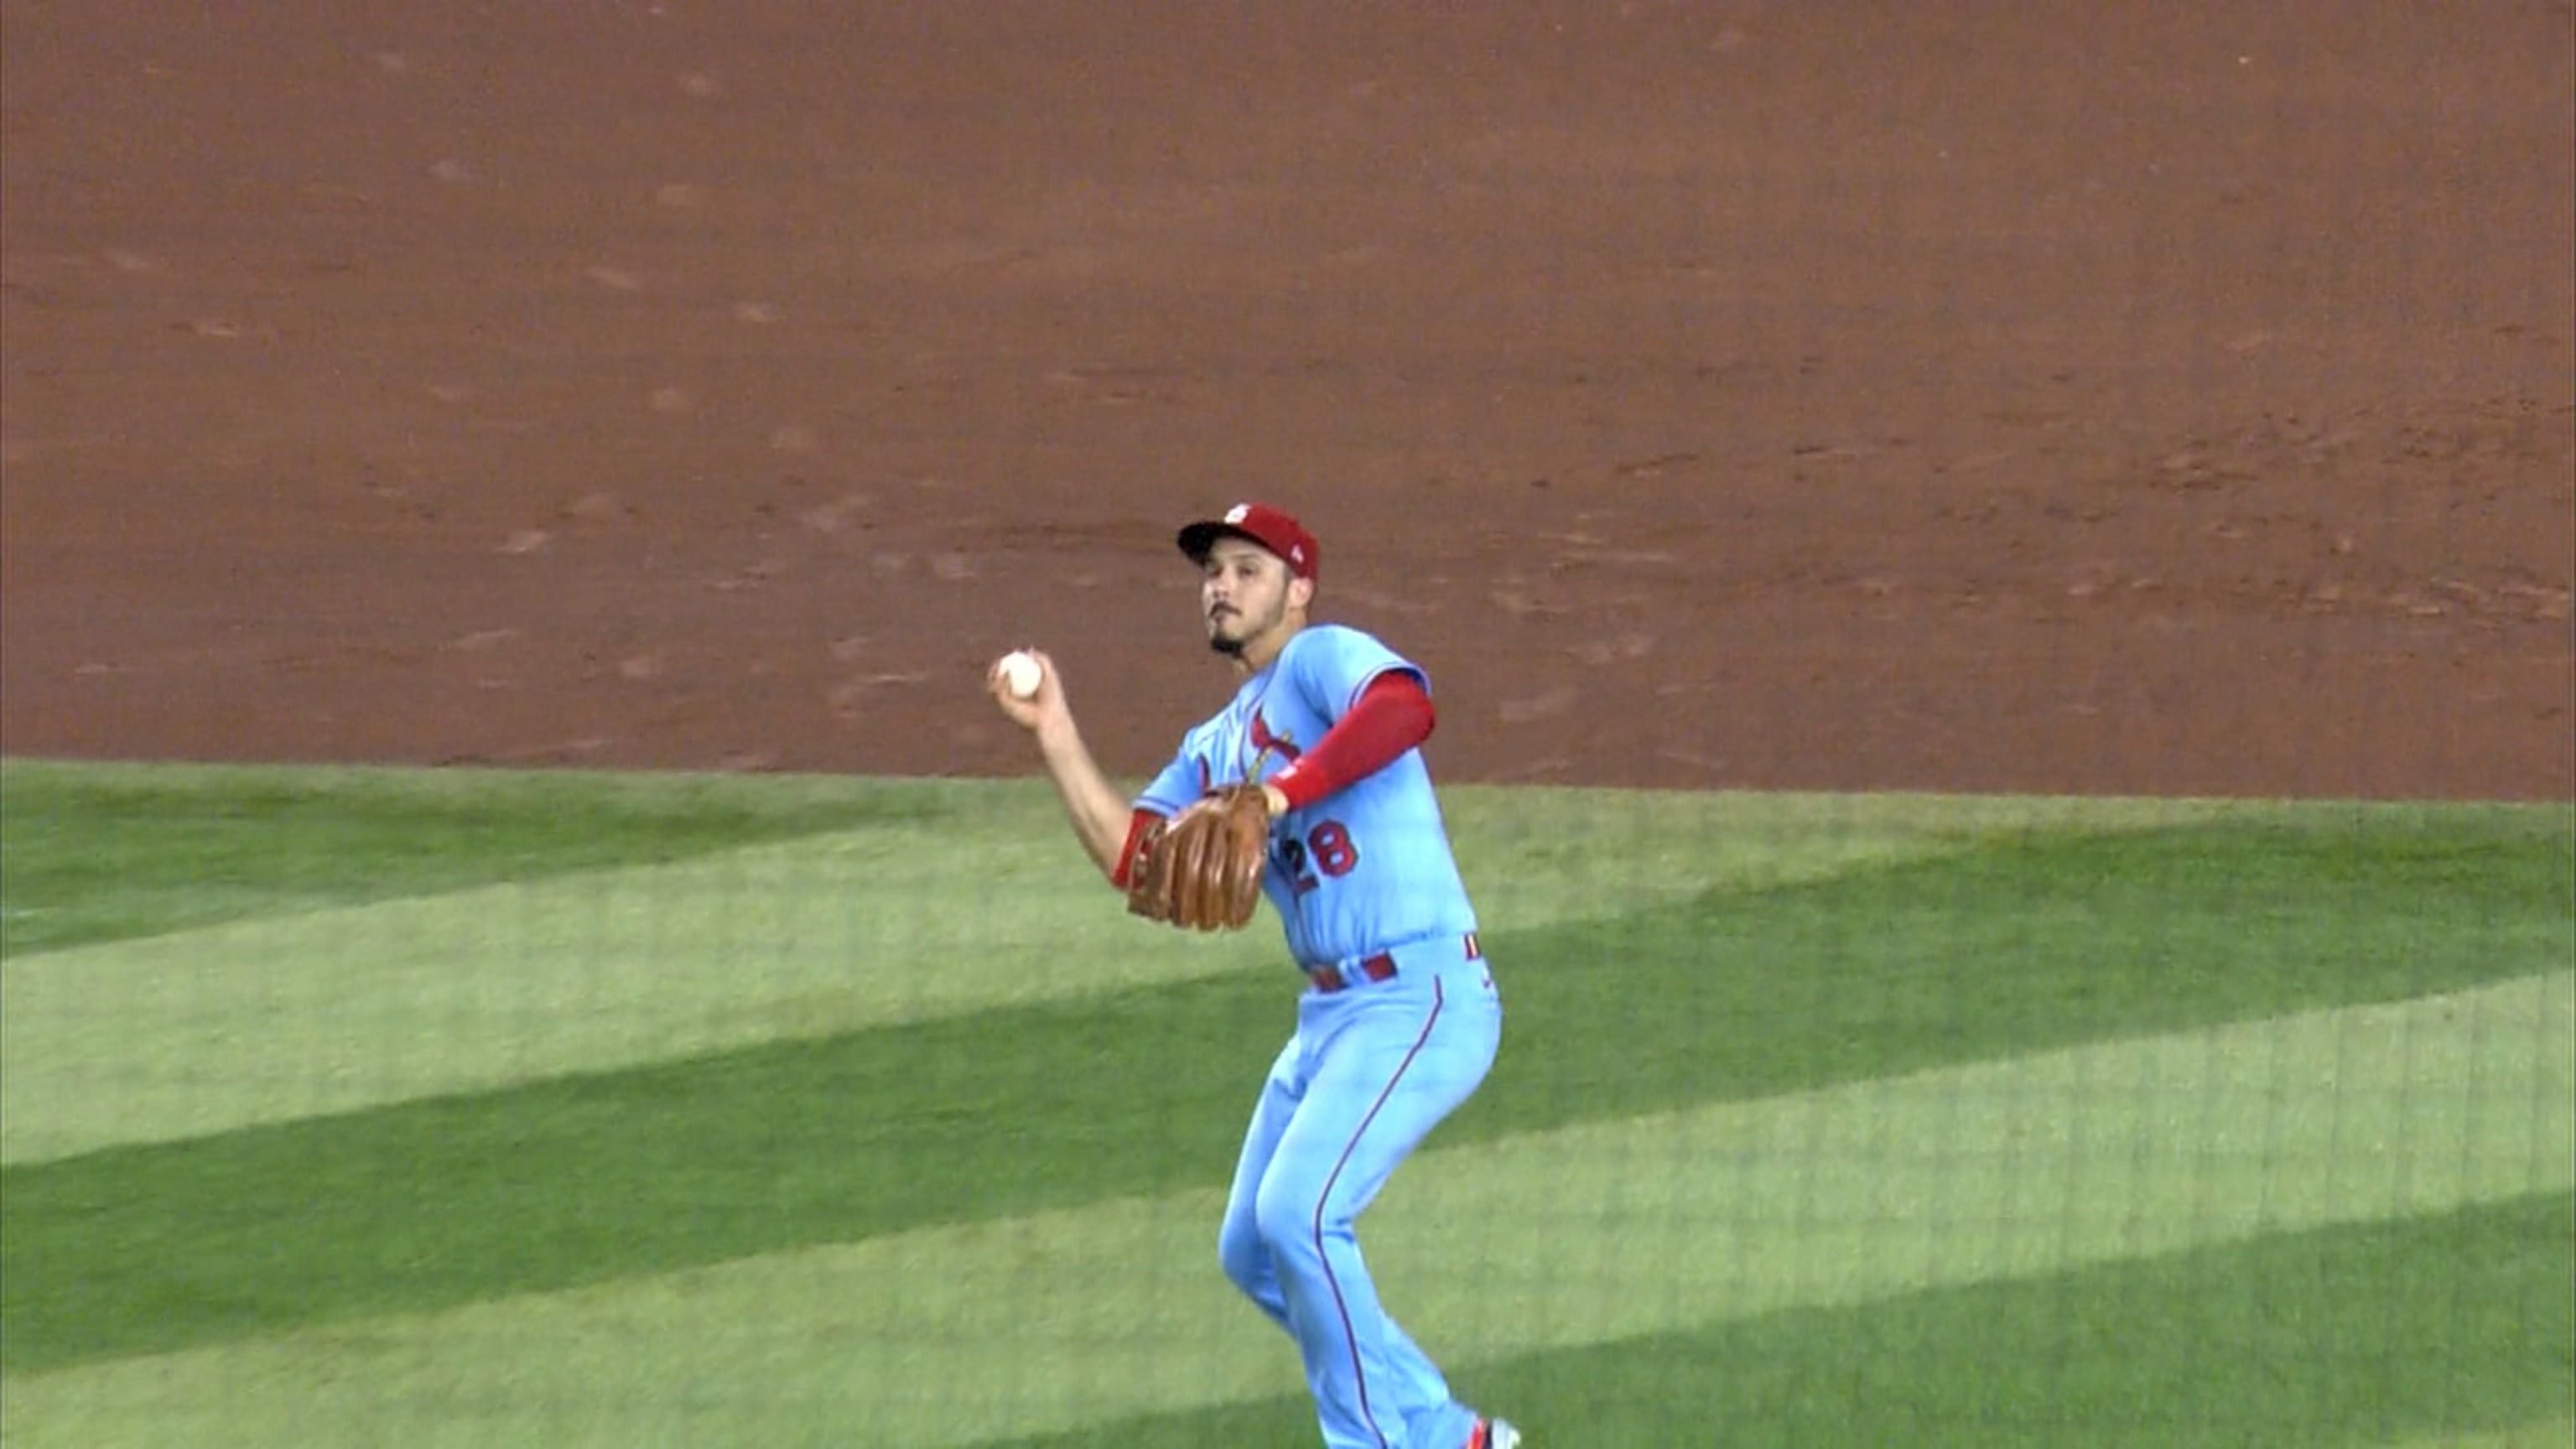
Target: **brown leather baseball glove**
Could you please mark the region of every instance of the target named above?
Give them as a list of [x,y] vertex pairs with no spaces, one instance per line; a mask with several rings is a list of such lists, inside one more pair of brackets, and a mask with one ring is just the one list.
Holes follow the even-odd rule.
[[1261,895],[1261,879],[1267,856],[1270,819],[1264,792],[1257,783],[1218,786],[1146,835],[1139,845],[1139,858],[1131,863],[1127,896],[1130,913],[1183,928],[1207,931],[1240,929],[1249,924]]

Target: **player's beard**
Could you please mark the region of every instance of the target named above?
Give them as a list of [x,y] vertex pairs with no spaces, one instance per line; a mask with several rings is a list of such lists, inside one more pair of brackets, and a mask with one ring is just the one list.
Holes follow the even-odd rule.
[[1209,646],[1215,653],[1238,660],[1253,641],[1264,636],[1275,625],[1278,611],[1274,610],[1271,619],[1256,624],[1248,611],[1236,606],[1226,606],[1226,616],[1209,619]]
[[[1248,640],[1245,636],[1230,635],[1227,631],[1228,618],[1211,618],[1209,625],[1209,646],[1215,652],[1229,658],[1239,658],[1245,650]],[[1244,616],[1239,612],[1233,612],[1229,621],[1239,626]]]

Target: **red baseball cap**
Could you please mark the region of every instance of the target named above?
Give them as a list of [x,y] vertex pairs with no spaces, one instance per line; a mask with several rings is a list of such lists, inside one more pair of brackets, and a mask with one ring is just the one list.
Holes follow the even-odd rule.
[[1319,548],[1317,541],[1294,516],[1266,504],[1246,502],[1235,505],[1218,518],[1195,521],[1180,529],[1176,540],[1181,551],[1194,562],[1202,563],[1218,537],[1239,536],[1263,547],[1287,562],[1293,575],[1311,580],[1317,575]]

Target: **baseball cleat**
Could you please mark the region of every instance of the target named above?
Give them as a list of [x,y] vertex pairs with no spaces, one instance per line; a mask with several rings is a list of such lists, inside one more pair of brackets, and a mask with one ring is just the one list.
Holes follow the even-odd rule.
[[1518,1430],[1507,1421],[1479,1419],[1467,1449],[1520,1449],[1522,1439]]

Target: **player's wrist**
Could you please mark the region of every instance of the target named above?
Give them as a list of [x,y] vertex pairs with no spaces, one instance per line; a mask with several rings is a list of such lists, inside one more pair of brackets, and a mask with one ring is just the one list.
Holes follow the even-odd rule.
[[1040,716],[1033,729],[1039,749],[1050,762],[1075,760],[1088,757],[1078,730],[1069,713],[1049,712]]

